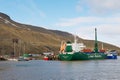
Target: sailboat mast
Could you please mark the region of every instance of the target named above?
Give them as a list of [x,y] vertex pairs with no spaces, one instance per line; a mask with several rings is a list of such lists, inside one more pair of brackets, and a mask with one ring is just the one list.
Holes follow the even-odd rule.
[[95,53],[98,53],[98,46],[97,35],[97,29],[95,27],[95,42],[94,49]]

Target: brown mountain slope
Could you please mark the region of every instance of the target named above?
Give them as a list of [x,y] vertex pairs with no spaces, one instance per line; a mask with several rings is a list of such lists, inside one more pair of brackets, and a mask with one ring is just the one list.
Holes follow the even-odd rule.
[[[67,40],[72,41],[73,41],[74,38],[72,34],[69,33],[56,30],[51,30],[40,27],[18,23],[10,19],[10,17],[5,14],[1,13],[0,14],[0,45],[1,43],[0,48],[0,54],[9,54],[13,52],[14,50],[14,46],[15,48],[15,50],[16,54],[23,53],[41,53],[45,52],[54,51],[56,53],[58,53],[60,45],[62,40],[69,41]],[[92,48],[93,50],[94,45],[94,41],[90,40],[85,40],[81,38],[79,38],[79,42],[83,42],[88,48]],[[107,49],[114,49],[119,50],[120,48],[117,47],[109,44],[104,43],[104,48]],[[18,43],[13,44],[13,39],[17,39],[18,41]],[[99,43],[100,45],[102,44],[100,43]]]

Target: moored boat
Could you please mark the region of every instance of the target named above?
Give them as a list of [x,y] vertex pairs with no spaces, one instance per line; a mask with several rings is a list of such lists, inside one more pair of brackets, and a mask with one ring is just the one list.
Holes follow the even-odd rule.
[[2,56],[0,56],[0,61],[6,61],[7,59]]
[[85,47],[86,46],[82,43],[77,43],[76,37],[74,43],[71,43],[69,40],[66,44],[66,42],[63,42],[62,41],[59,55],[59,59],[62,60],[68,60],[66,61],[75,60],[84,60],[99,59],[106,59],[107,58],[107,54],[103,53],[105,52],[100,52],[98,49],[97,35],[97,31],[95,28],[95,47],[93,51],[91,53],[89,49],[88,51],[90,52],[86,52],[82,51]]
[[118,54],[116,50],[110,50],[112,51],[108,51],[106,52],[107,56],[107,59],[117,59],[117,56]]
[[9,58],[6,60],[11,61],[18,61],[18,59],[16,58]]

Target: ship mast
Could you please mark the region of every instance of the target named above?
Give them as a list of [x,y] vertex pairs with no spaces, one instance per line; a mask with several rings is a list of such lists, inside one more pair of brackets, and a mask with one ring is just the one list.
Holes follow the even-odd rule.
[[98,53],[98,46],[97,35],[97,29],[95,27],[95,42],[94,49],[95,53]]
[[102,42],[102,51],[104,49],[103,44]]
[[74,42],[76,46],[77,42],[77,38],[76,37],[78,36],[74,35]]

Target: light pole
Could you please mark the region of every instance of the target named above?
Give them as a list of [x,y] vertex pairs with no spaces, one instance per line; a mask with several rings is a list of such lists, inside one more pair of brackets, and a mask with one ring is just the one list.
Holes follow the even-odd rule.
[[14,58],[16,54],[16,44],[18,43],[18,39],[12,39],[13,43],[13,54]]

